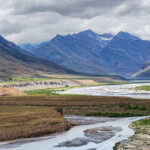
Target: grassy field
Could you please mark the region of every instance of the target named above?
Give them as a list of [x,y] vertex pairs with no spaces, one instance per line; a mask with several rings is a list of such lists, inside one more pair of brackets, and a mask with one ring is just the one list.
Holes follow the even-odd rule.
[[103,116],[118,117],[137,116],[150,115],[150,100],[146,99],[145,100],[128,98],[126,97],[101,97],[87,96],[83,96],[63,95],[64,96],[58,95],[55,95],[51,96],[30,96],[4,97],[0,97],[0,105],[8,105],[13,106],[11,105],[18,106],[45,106],[58,107],[62,108],[65,115],[78,115],[97,116]]
[[55,108],[51,107],[27,106],[0,106],[0,141],[12,140],[18,138],[32,137],[37,136],[64,131],[68,128],[68,126],[65,119],[63,117]]
[[146,85],[147,86],[139,86],[135,88],[135,90],[139,90],[150,91],[150,86]]
[[[48,88],[49,89],[44,89],[32,90],[28,90],[23,92],[27,94],[27,95],[34,96],[38,96],[38,95],[42,96],[43,95],[44,96],[55,95],[55,91],[58,91],[56,89],[52,89]],[[64,88],[58,88],[61,90],[62,89],[63,91]]]

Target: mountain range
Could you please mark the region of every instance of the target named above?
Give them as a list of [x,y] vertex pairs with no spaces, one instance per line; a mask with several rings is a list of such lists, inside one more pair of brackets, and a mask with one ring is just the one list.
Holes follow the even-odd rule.
[[57,73],[75,73],[75,72],[55,64],[55,63],[39,58],[38,58],[32,54],[25,51],[13,43],[9,41],[8,41],[1,36],[0,37],[0,76],[13,75],[34,75],[38,74],[38,72]]
[[126,77],[131,77],[132,75],[136,76],[140,76],[142,69],[146,66],[150,66],[148,62],[150,59],[150,41],[141,39],[136,36],[130,34],[126,32],[120,32],[115,35],[109,34],[110,33],[104,34],[97,34],[91,30],[87,30],[81,32],[77,34],[71,34],[64,36],[58,35],[49,41],[46,41],[39,44],[21,44],[20,47],[29,52],[40,58],[53,62],[59,65],[64,66],[69,69],[71,69],[80,72],[96,74],[102,75],[105,74],[115,74],[120,75]]

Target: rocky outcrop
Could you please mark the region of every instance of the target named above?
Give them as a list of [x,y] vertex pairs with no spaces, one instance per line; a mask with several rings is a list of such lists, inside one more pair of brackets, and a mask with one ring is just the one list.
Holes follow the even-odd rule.
[[21,83],[11,84],[3,85],[3,87],[17,87],[15,88],[20,87],[18,88],[23,87],[32,86],[45,85],[58,85],[61,86],[59,85],[67,86],[68,85],[67,82],[61,81],[63,82],[59,82],[51,81],[52,82],[46,81],[42,82],[38,81],[34,82],[27,82]]
[[20,90],[21,91],[28,90],[41,89],[52,88],[67,87],[77,86],[88,85],[94,85],[98,84],[98,83],[92,80],[85,80],[87,81],[83,80],[85,81],[79,80],[62,80],[56,81],[58,80],[55,80],[51,81],[38,81],[30,82],[18,83],[6,84],[1,87],[3,87],[16,88]]

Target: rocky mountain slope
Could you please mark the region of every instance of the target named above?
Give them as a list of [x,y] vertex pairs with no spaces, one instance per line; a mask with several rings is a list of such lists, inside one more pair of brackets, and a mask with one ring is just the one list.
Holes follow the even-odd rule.
[[0,37],[0,76],[4,76],[12,74],[13,75],[22,75],[20,74],[27,75],[35,75],[40,71],[52,73],[73,73],[73,71],[71,71],[62,67],[59,66],[52,62],[42,59],[38,58],[31,54],[23,50],[19,47],[17,46],[13,43],[8,41],[1,36]]
[[133,78],[142,79],[142,78],[146,79],[150,79],[150,62],[149,62],[144,66],[146,67],[144,67],[137,72],[133,75]]
[[140,39],[125,32],[121,32],[114,36],[114,37],[106,47],[102,49],[100,58],[101,58],[102,65],[107,69],[108,69],[112,72],[117,73],[115,74],[120,74],[124,76],[130,76],[141,69],[145,64],[146,62],[150,60],[150,41],[145,41]]
[[106,34],[97,34],[91,30],[87,30],[76,34],[68,35],[64,36],[58,35],[51,40],[41,44],[34,46],[33,44],[31,49],[28,49],[26,44],[22,45],[22,49],[23,48],[31,52],[35,55],[42,58],[55,62],[55,63],[80,72],[90,73],[97,74],[116,74],[121,75],[125,77],[129,77],[144,67],[145,63],[150,60],[150,41],[146,41],[139,38],[126,32],[120,32],[116,35]]

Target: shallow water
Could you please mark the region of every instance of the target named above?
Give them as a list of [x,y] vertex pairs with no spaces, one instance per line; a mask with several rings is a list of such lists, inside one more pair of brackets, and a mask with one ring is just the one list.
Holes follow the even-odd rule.
[[85,95],[102,96],[122,96],[136,98],[145,99],[149,99],[150,97],[150,92],[148,91],[137,91],[133,88],[137,87],[135,86],[150,85],[150,83],[133,83],[129,84],[115,85],[98,86],[92,87],[88,87],[76,88],[70,89],[66,91],[57,92],[60,94],[74,94]]
[[[115,143],[123,140],[127,140],[128,138],[134,134],[134,131],[128,127],[131,123],[140,119],[144,118],[146,117],[136,117],[120,118],[116,118],[86,117],[82,117],[82,121],[83,120],[87,121],[88,120],[94,120],[98,121],[98,119],[100,123],[99,123],[84,125],[77,126],[64,133],[50,136],[48,137],[40,138],[29,140],[25,140],[8,143],[5,143],[0,149],[1,150],[52,150],[101,150],[112,150]],[[85,130],[90,129],[99,128],[99,132],[101,133],[101,128],[99,127],[112,129],[111,131],[114,135],[111,137],[107,137],[101,141],[97,142],[91,141],[84,133]],[[73,119],[80,120],[81,118],[80,116],[68,116],[67,119],[69,120]],[[73,142],[73,144],[68,146],[65,145],[65,142]],[[81,144],[77,145],[79,141],[87,141]],[[78,138],[80,140],[78,141],[77,140]]]

